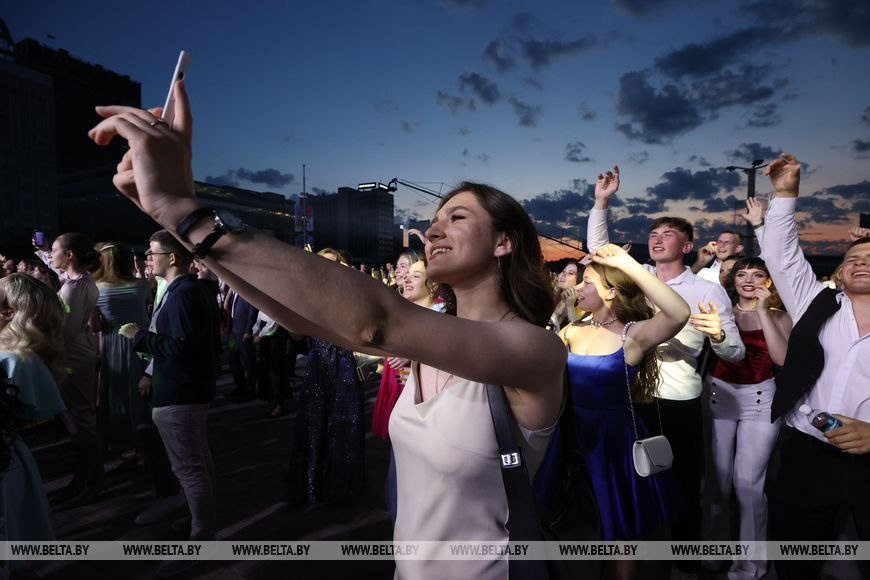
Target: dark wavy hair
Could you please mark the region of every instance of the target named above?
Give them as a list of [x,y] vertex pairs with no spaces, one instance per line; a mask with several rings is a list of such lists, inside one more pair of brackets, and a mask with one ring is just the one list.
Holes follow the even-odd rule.
[[[600,275],[603,284],[608,289],[613,288],[617,291],[610,307],[613,316],[623,324],[634,321],[648,320],[654,316],[654,311],[647,301],[646,296],[639,286],[621,270],[599,264],[593,263],[588,266]],[[631,386],[632,399],[639,403],[648,403],[652,402],[660,380],[657,349],[651,347],[644,355]]]
[[773,309],[784,309],[781,299],[773,283],[768,269],[763,259],[756,257],[743,257],[736,261],[728,275],[727,282],[725,288],[733,304],[738,304],[739,296],[736,290],[736,276],[739,270],[750,269],[757,269],[763,271],[771,281],[769,289],[771,292],[771,297],[768,301],[768,308]]
[[94,246],[94,242],[89,237],[84,234],[75,232],[69,232],[60,235],[56,240],[63,250],[72,252],[78,265],[90,272],[94,272],[101,266],[100,255]]
[[491,217],[494,231],[504,232],[512,242],[512,252],[500,259],[500,285],[503,297],[512,311],[528,322],[542,327],[546,325],[555,307],[555,303],[548,275],[544,265],[538,234],[529,216],[520,204],[511,196],[489,185],[471,182],[464,182],[444,196],[439,206],[439,210],[453,197],[463,192],[471,192]]

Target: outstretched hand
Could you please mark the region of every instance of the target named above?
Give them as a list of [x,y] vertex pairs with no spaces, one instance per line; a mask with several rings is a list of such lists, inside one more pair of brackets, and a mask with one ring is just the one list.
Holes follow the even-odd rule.
[[[172,129],[159,118],[161,109],[144,110],[123,106],[97,106],[96,111],[104,119],[87,133],[97,145],[106,146],[116,136],[127,140],[129,148],[117,166],[113,183],[122,193],[158,222],[172,227],[190,211],[189,207],[195,204],[194,188],[191,161],[192,120],[188,98],[182,80],[174,84],[175,98],[175,121]],[[188,204],[179,204],[183,201],[193,202]]]
[[748,197],[746,200],[746,213],[741,215],[752,227],[757,227],[763,223],[763,205],[756,197]]
[[596,181],[594,193],[596,199],[607,199],[617,192],[619,187],[619,181],[620,175],[618,165],[615,164],[612,171],[608,171],[603,174],[599,174]]
[[721,336],[721,320],[716,303],[705,304],[703,301],[698,303],[700,313],[690,315],[689,322],[693,328],[713,338],[717,338]]
[[793,154],[787,153],[782,153],[779,158],[770,163],[764,170],[764,174],[769,176],[772,184],[776,192],[779,197],[797,197],[800,183],[800,163]]

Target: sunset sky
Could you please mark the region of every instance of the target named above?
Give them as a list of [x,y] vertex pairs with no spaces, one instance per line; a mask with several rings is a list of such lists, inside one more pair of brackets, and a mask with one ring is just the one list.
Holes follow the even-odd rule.
[[[860,212],[870,212],[870,6],[866,0],[765,0],[744,3],[691,0],[536,1],[452,0],[275,2],[131,2],[39,0],[7,3],[1,14],[16,41],[29,37],[142,82],[144,105],[161,105],[180,48],[193,55],[187,84],[195,115],[194,170],[196,179],[291,195],[302,191],[302,163],[307,164],[308,192],[321,193],[366,181],[399,178],[442,191],[463,180],[488,181],[522,200],[544,234],[582,238],[595,175],[619,162],[624,182],[612,218],[617,240],[645,241],[649,219],[672,212],[695,221],[702,241],[732,222],[734,202],[745,196],[745,177],[722,169],[789,150],[805,162],[800,216],[805,240],[816,251],[834,250]],[[402,217],[431,217],[435,200],[400,186],[395,201]],[[769,193],[769,181],[759,177],[759,194]]]

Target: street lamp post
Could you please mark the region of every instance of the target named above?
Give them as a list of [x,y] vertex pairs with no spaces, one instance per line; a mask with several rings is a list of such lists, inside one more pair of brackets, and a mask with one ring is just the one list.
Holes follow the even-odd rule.
[[[756,194],[755,190],[756,182],[756,171],[766,166],[763,159],[754,159],[750,167],[728,166],[724,168],[729,171],[743,171],[747,176],[747,198],[754,198]],[[745,254],[751,257],[754,253],[754,232],[752,226],[747,222],[745,225],[745,233],[744,237],[745,245]]]

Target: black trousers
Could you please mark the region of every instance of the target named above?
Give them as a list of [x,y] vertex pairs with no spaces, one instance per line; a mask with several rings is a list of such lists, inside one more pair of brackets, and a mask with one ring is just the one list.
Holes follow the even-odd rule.
[[[672,469],[685,501],[686,508],[681,519],[672,525],[671,532],[673,541],[701,541],[701,522],[700,489],[704,466],[702,422],[700,397],[688,400],[672,400],[656,398],[661,412],[662,429],[660,432],[658,411],[655,404],[636,406],[636,409],[652,435],[665,434],[672,448],[674,457]],[[676,566],[683,571],[690,572],[697,571],[700,567],[698,561],[677,561]]]
[[[780,465],[776,478],[771,484],[769,494],[769,527],[771,541],[835,541],[835,519],[841,508],[847,509],[853,516],[859,541],[870,541],[870,454],[858,455],[849,454],[790,427],[784,425],[777,444],[780,460]],[[781,580],[818,578],[824,561],[778,560],[776,564],[777,578]],[[870,568],[867,561],[861,561],[862,577],[870,577]]]

